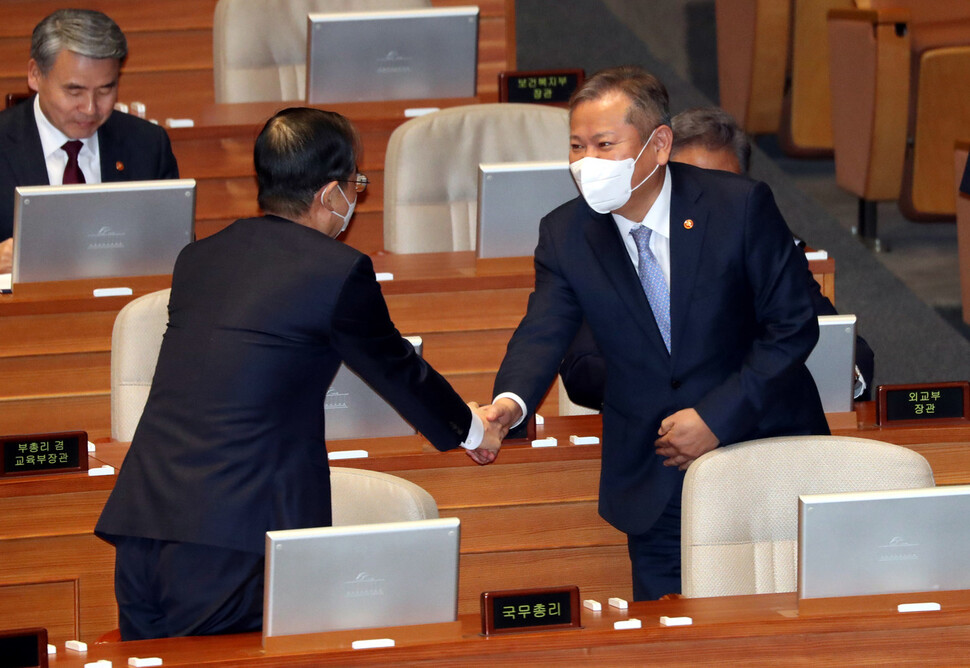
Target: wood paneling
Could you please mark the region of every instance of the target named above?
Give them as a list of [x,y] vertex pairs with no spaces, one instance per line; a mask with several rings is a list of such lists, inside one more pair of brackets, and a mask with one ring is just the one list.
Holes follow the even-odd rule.
[[[0,26],[0,92],[27,91],[25,74],[31,32],[38,21],[57,8],[79,6],[104,11],[119,24],[129,41],[129,58],[125,66],[119,90],[119,100],[123,102],[140,101],[146,104],[148,117],[164,122],[166,118],[200,118],[204,107],[213,103],[212,28],[216,0],[93,0],[83,3],[48,0],[2,0],[3,22]],[[478,84],[480,94],[497,96],[497,72],[515,68],[514,19],[514,3],[506,0],[487,0],[477,3],[480,7]],[[432,0],[435,6],[464,5],[468,2],[451,0]]]

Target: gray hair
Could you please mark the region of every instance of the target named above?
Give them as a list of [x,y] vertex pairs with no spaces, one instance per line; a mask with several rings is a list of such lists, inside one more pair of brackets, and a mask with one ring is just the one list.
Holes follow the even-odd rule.
[[32,35],[30,54],[43,74],[47,74],[53,66],[58,54],[63,50],[68,50],[82,56],[98,59],[114,59],[123,62],[127,55],[127,41],[122,31],[111,18],[99,11],[80,9],[59,9],[43,19],[35,28]]
[[601,70],[585,81],[574,93],[569,102],[570,116],[578,104],[597,100],[610,93],[618,92],[626,95],[631,101],[626,121],[636,128],[642,141],[646,141],[652,131],[660,125],[670,125],[669,100],[667,90],[660,80],[639,66],[628,65]]
[[673,138],[672,155],[689,146],[701,146],[711,152],[729,148],[735,155],[743,173],[747,173],[750,164],[751,146],[747,136],[729,113],[717,107],[703,107],[686,110],[676,115],[672,120]]

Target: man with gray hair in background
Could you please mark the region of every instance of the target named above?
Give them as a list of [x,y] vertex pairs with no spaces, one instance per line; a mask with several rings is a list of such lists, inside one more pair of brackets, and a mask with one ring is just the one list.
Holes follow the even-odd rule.
[[45,18],[33,30],[27,73],[28,87],[37,94],[30,99],[0,113],[0,274],[11,271],[14,189],[18,186],[110,182],[178,178],[178,167],[165,130],[146,121],[115,110],[121,67],[127,56],[127,40],[117,24],[102,12],[79,9],[60,9]]

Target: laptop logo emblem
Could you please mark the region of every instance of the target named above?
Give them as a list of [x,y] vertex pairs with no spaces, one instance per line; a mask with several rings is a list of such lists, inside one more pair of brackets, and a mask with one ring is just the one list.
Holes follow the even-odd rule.
[[366,572],[360,572],[354,580],[344,582],[344,594],[345,598],[356,598],[380,596],[384,595],[384,579],[374,577]]

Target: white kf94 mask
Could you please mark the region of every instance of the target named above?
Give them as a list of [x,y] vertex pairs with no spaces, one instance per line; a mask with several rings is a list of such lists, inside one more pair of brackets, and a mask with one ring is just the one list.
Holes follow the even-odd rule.
[[622,160],[611,160],[587,156],[570,164],[570,170],[579,189],[589,206],[598,213],[605,214],[622,207],[629,201],[633,191],[652,177],[659,167],[659,162],[654,168],[637,186],[630,187],[636,163],[658,129],[656,127],[636,157]]

